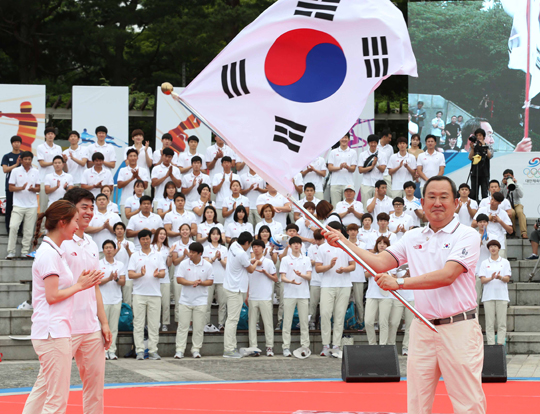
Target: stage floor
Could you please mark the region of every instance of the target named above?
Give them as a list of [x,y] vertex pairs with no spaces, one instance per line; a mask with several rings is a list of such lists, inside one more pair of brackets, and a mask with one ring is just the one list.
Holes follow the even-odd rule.
[[[288,380],[253,382],[189,383],[110,384],[105,387],[105,413],[110,414],[137,414],[150,413],[169,414],[209,414],[213,413],[262,414],[307,414],[312,412],[335,413],[406,413],[406,380],[399,383],[345,383],[339,380]],[[498,384],[484,384],[490,414],[525,413],[530,414],[540,413],[540,380],[516,380]],[[29,389],[2,389],[0,393],[0,414],[21,414]],[[433,412],[440,414],[453,412],[450,400],[446,393],[444,382],[440,382],[437,390]],[[67,414],[82,414],[82,394],[78,386],[72,388]]]

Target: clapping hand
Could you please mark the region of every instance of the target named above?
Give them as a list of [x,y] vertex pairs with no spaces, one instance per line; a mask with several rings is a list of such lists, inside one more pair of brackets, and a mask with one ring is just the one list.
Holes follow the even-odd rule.
[[141,275],[142,275],[144,276],[146,272],[146,268],[147,267],[143,266],[141,268]]
[[337,261],[337,257],[333,257],[335,258],[332,258],[331,263],[330,261],[331,268],[334,267]]
[[158,278],[159,276],[159,271],[160,270],[156,269],[154,271],[153,277]]
[[344,272],[344,271],[343,267],[341,267],[337,269],[336,272],[336,273],[341,274],[345,273]]

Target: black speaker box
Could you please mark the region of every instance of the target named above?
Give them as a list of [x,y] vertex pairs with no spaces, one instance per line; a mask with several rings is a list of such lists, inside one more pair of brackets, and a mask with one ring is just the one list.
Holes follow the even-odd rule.
[[400,382],[400,373],[399,362],[396,347],[393,345],[377,345],[373,346],[367,345],[347,345],[343,347],[342,372],[342,379],[346,382]]
[[484,345],[484,361],[482,373],[482,382],[486,383],[507,382],[507,368],[505,347],[502,345]]

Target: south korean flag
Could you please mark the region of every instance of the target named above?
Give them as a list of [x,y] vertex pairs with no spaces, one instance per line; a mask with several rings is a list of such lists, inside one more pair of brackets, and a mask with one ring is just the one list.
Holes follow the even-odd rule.
[[202,116],[215,131],[219,133],[238,155],[243,160],[282,193],[292,193],[292,178],[304,167],[339,140],[352,126],[361,112],[370,93],[374,91],[383,80],[393,74],[417,75],[416,64],[403,14],[388,0],[279,0],[242,31],[200,74],[180,95],[180,99]]

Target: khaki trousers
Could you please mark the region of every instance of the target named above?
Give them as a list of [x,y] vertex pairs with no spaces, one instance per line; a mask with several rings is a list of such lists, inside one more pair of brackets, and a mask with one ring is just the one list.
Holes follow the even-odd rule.
[[207,305],[194,306],[190,306],[182,304],[178,304],[180,319],[178,325],[176,339],[176,352],[180,352],[184,353],[187,344],[187,340],[190,324],[193,320],[192,342],[191,353],[195,352],[199,352],[202,347],[204,335],[204,330],[206,315]]
[[513,225],[514,231],[516,234],[519,226],[521,236],[522,235],[527,235],[527,228],[526,217],[523,211],[523,205],[519,204],[514,205],[515,208],[511,210],[510,218],[511,218]]
[[382,299],[366,298],[365,315],[365,327],[368,339],[369,345],[377,345],[376,335],[374,325],[378,313],[379,329],[379,345],[387,345],[389,332],[389,321],[392,308],[392,299]]
[[331,319],[333,316],[333,340],[332,342],[334,346],[340,346],[344,327],[344,320],[351,292],[351,287],[322,287],[321,290],[320,309],[321,315],[321,327],[322,345],[325,346],[325,345],[329,346],[331,342],[331,327],[332,329]]
[[[284,310],[283,327],[282,338],[283,342],[282,346],[283,350],[290,349],[291,341],[291,332],[295,307],[296,309],[297,307],[300,324],[301,338],[300,337],[301,347],[309,348],[310,344],[309,333],[308,312],[309,306],[309,299],[291,298],[284,298]],[[341,324],[343,328],[343,320]]]
[[483,336],[477,319],[475,319],[437,326],[439,333],[434,332],[417,319],[411,324],[410,342],[407,366],[407,381],[408,413],[421,414],[431,414],[436,389],[440,376],[444,377],[445,386],[451,400],[455,414],[486,414],[487,404],[481,382],[484,354]]
[[506,249],[500,249],[499,252],[499,256],[505,258],[507,258],[507,254]]
[[402,197],[400,198],[405,198],[405,191],[403,189],[399,190],[397,189],[393,189],[391,193],[391,198]]
[[321,287],[319,286],[310,286],[310,292],[309,311],[309,315],[311,315],[311,317],[310,322],[317,323],[317,318],[316,320],[317,312],[317,307],[318,307],[320,303],[321,291]]
[[[396,341],[397,331],[400,325],[401,321],[404,315],[405,323],[405,333],[402,345],[403,348],[408,349],[409,345],[409,341],[410,329],[411,324],[414,319],[414,316],[410,310],[405,308],[405,307],[400,301],[396,300],[392,300],[392,307],[390,315],[389,326],[389,331],[387,345],[395,345]],[[410,305],[414,306],[414,301],[407,301]]]
[[[375,191],[375,187],[365,185],[361,184],[361,201],[363,205],[364,211],[368,212],[367,211],[367,202],[370,198],[374,197]],[[374,222],[376,222],[376,217],[374,217]]]
[[476,277],[475,288],[477,296],[477,305],[479,306],[481,300],[482,294],[482,285],[481,280],[478,276]]
[[127,225],[129,221],[126,216],[125,213],[125,205],[121,205],[120,208],[121,219],[123,223],[127,226]]
[[39,374],[30,394],[28,397],[23,410],[23,414],[62,414],[66,412],[70,388],[70,381],[72,361],[72,338],[50,338],[44,340],[32,340],[33,347],[39,358],[40,364]]
[[27,208],[19,207],[14,205],[10,221],[10,229],[7,250],[7,254],[11,253],[16,254],[16,247],[17,237],[20,225],[24,220],[21,255],[26,256],[30,251],[32,239],[34,234],[34,230],[37,219],[37,208]]
[[364,282],[352,282],[353,286],[352,291],[353,289],[353,296],[355,305],[356,313],[356,317],[359,324],[364,323],[364,306],[363,302],[364,298]]
[[224,289],[227,300],[227,318],[224,331],[224,352],[234,352],[237,347],[237,342],[236,335],[237,327],[243,302],[243,296],[242,292],[234,292]]
[[170,300],[170,293],[171,287],[170,283],[160,283],[161,299],[161,321],[163,325],[170,325],[170,309],[171,305]]
[[178,283],[176,277],[174,277],[174,266],[171,266],[171,267],[169,271],[169,276],[171,280],[171,288],[173,292],[174,299],[175,305],[175,320],[178,324],[179,320],[179,314],[178,305],[181,294],[182,289],[182,285]]
[[100,414],[104,413],[104,403],[103,399],[105,368],[105,352],[103,339],[101,330],[93,333],[76,335],[72,336],[72,353],[77,365],[83,385],[83,412],[86,414]]
[[215,283],[208,287],[208,304],[206,316],[206,324],[209,325],[211,324],[211,306],[213,298],[215,293],[219,307],[218,308],[218,325],[225,325],[226,318],[227,312],[227,299],[224,288],[222,283],[216,284]]
[[483,302],[484,306],[486,326],[486,336],[488,345],[495,345],[495,319],[497,322],[497,345],[504,345],[506,336],[507,314],[508,302],[501,300],[491,300]]
[[126,276],[126,280],[125,284],[122,288],[122,292],[123,302],[128,304],[128,305],[132,306],[132,300],[133,284],[133,280],[129,279]]
[[388,174],[383,176],[383,180],[387,183],[387,189],[389,194],[392,194],[392,176]]
[[45,191],[45,184],[41,182],[40,186],[39,201],[39,206],[40,212],[44,213],[46,211],[48,204],[49,198]]
[[219,223],[224,224],[225,218],[223,217],[222,208],[216,208],[217,212],[217,219]]
[[317,198],[319,200],[324,200],[324,192],[315,192],[315,198]]
[[330,188],[330,193],[331,203],[334,207],[335,208],[339,202],[344,200],[344,190],[346,186],[344,185],[331,185]]
[[262,219],[258,213],[256,207],[252,208],[250,208],[249,217],[248,219],[249,221],[253,226],[254,229],[256,226]]
[[249,347],[258,347],[258,341],[257,324],[259,317],[259,313],[262,318],[264,328],[266,347],[273,348],[274,346],[274,336],[273,313],[273,304],[272,300],[248,300],[249,311],[248,312],[249,336]]
[[122,303],[111,305],[104,305],[105,314],[112,334],[112,340],[111,345],[108,352],[116,353],[117,348],[117,344],[118,326]]
[[[278,322],[282,321],[283,317],[284,307],[283,299],[284,291],[284,287],[280,279],[277,280],[279,281],[274,284],[274,291],[275,289],[276,296],[279,302],[278,309]],[[276,266],[277,270],[278,269],[280,268]]]
[[151,296],[134,294],[133,297],[133,312],[134,316],[133,323],[133,333],[136,350],[137,353],[142,353],[145,351],[144,346],[144,326],[148,325],[148,347],[149,353],[155,353],[158,351],[159,335],[159,327],[161,307],[161,297],[157,296]]

